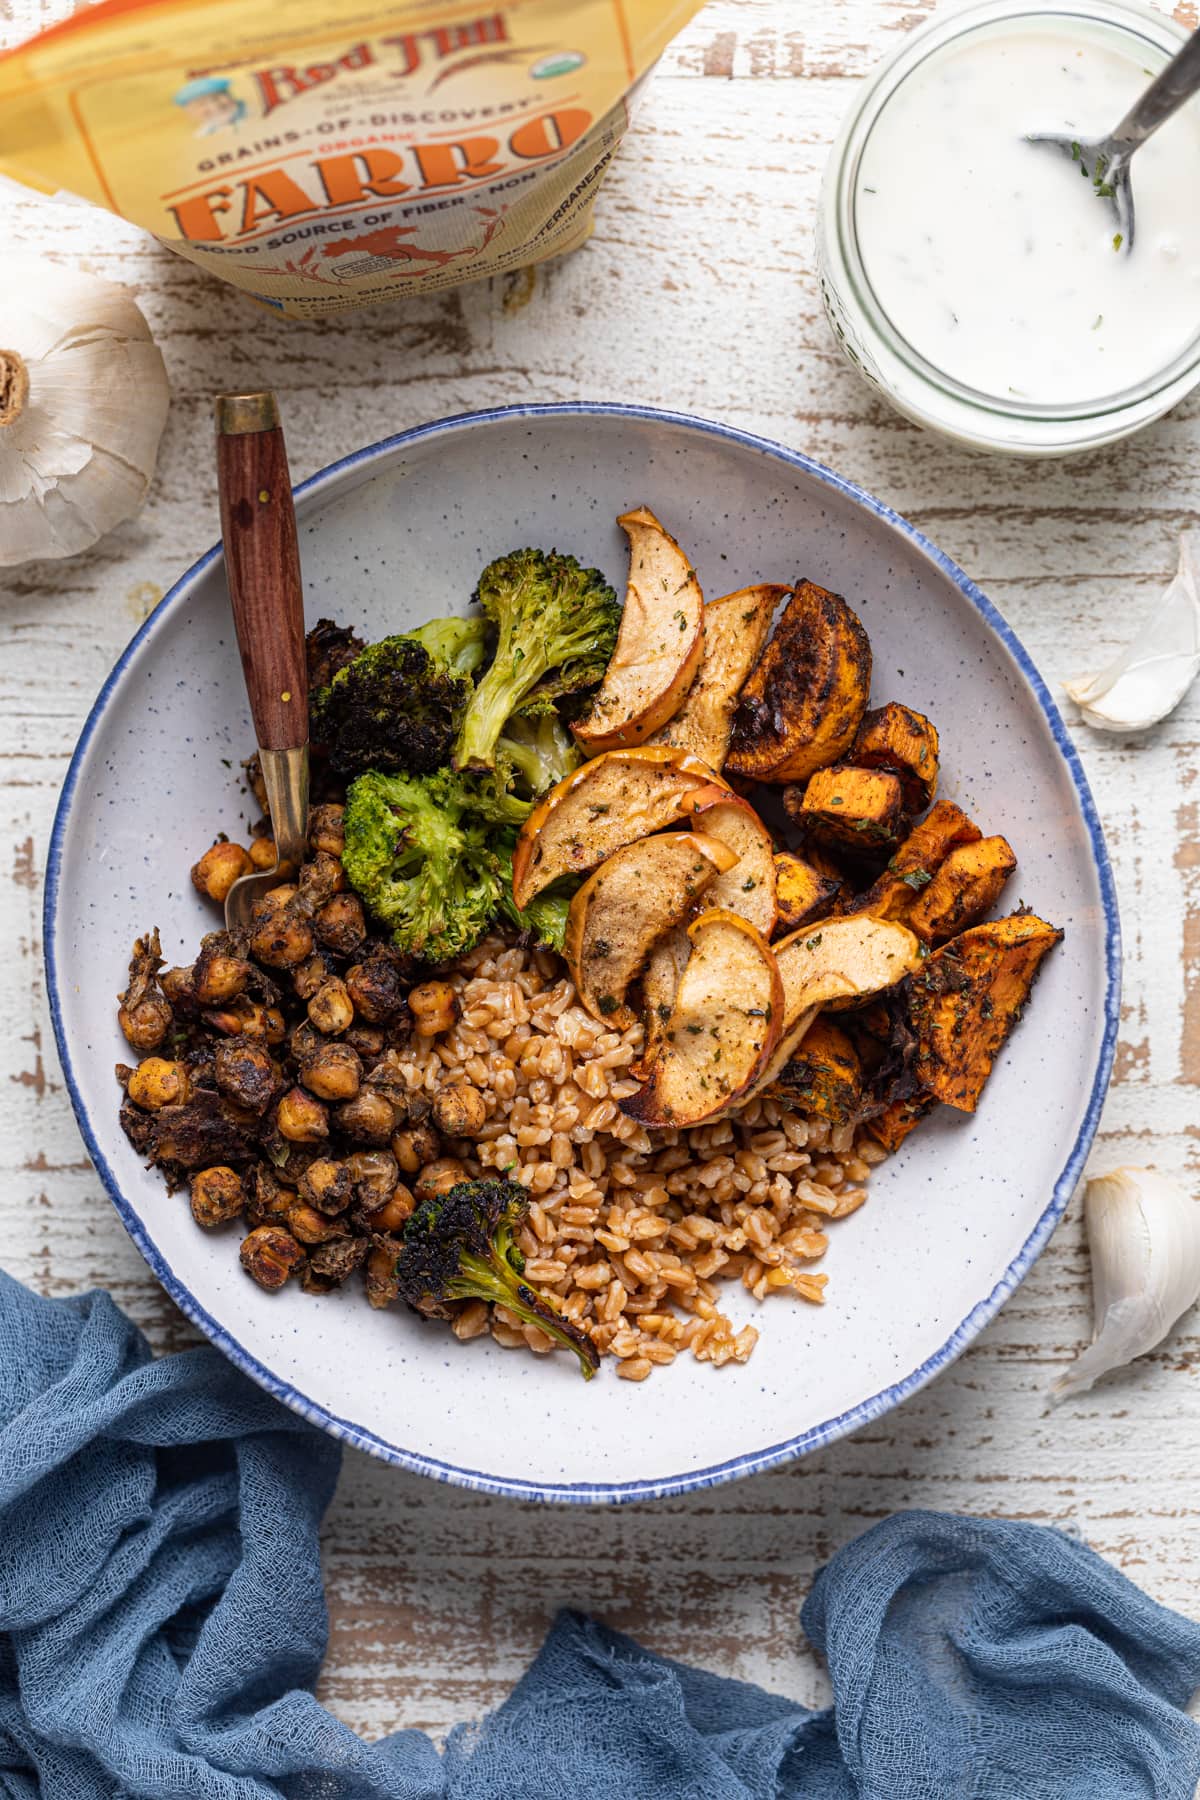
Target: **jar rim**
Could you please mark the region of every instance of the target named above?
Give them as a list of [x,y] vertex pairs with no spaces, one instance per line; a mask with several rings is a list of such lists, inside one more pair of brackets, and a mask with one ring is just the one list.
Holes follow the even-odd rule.
[[1025,421],[1038,426],[1100,420],[1146,405],[1179,384],[1200,380],[1200,331],[1173,359],[1140,382],[1088,400],[1063,403],[1041,403],[998,395],[957,380],[915,348],[894,323],[870,281],[861,252],[855,219],[859,169],[868,138],[895,92],[928,60],[952,44],[990,26],[1020,20],[1081,19],[1138,36],[1142,43],[1167,57],[1190,35],[1175,19],[1137,0],[1053,0],[1039,5],[1036,0],[971,0],[922,24],[867,77],[838,137],[833,213],[845,275],[865,320],[910,373],[952,402],[1006,421]]

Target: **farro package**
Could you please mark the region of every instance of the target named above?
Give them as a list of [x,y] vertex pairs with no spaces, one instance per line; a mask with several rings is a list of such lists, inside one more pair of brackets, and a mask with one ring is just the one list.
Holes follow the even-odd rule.
[[144,226],[171,249],[288,316],[317,317],[518,267],[569,251],[588,235],[593,197],[627,123],[629,92],[701,0],[510,0],[488,12],[475,0],[288,0],[103,0],[0,59],[0,172],[48,192],[69,191]]

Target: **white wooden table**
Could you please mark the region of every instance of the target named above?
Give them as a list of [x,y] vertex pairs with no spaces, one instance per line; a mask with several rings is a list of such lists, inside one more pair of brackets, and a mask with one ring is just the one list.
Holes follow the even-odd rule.
[[[165,1351],[194,1336],[128,1242],[84,1154],[54,1058],[40,958],[40,891],[53,808],[78,729],[97,688],[133,629],[217,532],[209,415],[212,392],[251,383],[281,392],[295,476],[418,420],[513,400],[638,399],[729,420],[815,454],[913,518],[982,584],[1020,633],[1050,683],[1107,660],[1172,572],[1178,532],[1200,509],[1200,397],[1129,444],[1059,468],[968,459],[896,418],[843,365],[820,313],[811,252],[815,197],[826,148],[861,74],[927,11],[923,0],[713,0],[667,54],[600,199],[594,239],[564,264],[320,326],[282,323],[243,303],[121,222],[84,210],[0,195],[0,244],[26,246],[132,286],[164,350],[174,394],[157,481],[143,514],[86,557],[16,573],[0,583],[0,782],[10,881],[0,884],[5,976],[0,993],[0,1260],[47,1295],[105,1286]],[[1088,1268],[1077,1202],[1029,1279],[971,1351],[929,1389],[853,1438],[790,1468],[691,1498],[607,1512],[536,1509],[436,1486],[350,1453],[323,1535],[333,1634],[320,1693],[341,1718],[371,1736],[405,1724],[440,1732],[498,1701],[526,1665],[558,1605],[589,1608],[661,1651],[813,1700],[824,1692],[817,1660],[801,1645],[796,1613],[816,1567],[843,1541],[897,1508],[925,1506],[1071,1525],[1164,1603],[1200,1611],[1200,1318],[1195,1315],[1154,1357],[1082,1402],[1048,1413],[1044,1390],[1090,1329]],[[1117,1072],[1092,1165],[1152,1161],[1196,1179],[1200,1142],[1200,689],[1145,746],[1075,731],[1115,858],[1126,937],[1125,1005]],[[0,10],[0,43],[12,43],[69,9],[59,0],[9,0]]]

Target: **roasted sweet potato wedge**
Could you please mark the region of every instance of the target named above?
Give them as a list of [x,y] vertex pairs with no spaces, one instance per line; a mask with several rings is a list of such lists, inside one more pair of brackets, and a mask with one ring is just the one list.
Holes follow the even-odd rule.
[[745,684],[736,714],[726,766],[730,774],[767,783],[798,782],[845,756],[866,710],[871,678],[871,651],[868,637],[856,615],[842,598],[804,580],[795,587],[765,653]]
[[524,908],[532,897],[563,874],[586,874],[623,846],[679,820],[683,797],[705,786],[725,790],[725,784],[708,767],[686,752],[662,746],[606,753],[584,764],[550,791],[522,826],[513,855],[513,893],[516,906]]
[[717,876],[706,894],[706,907],[715,910],[725,909],[747,918],[768,940],[776,927],[776,875],[773,838],[750,802],[733,795],[722,795],[718,789],[697,788],[683,803],[684,814],[691,816],[697,827],[728,845],[738,861]]
[[896,1151],[914,1129],[931,1111],[938,1102],[931,1094],[920,1093],[910,1097],[894,1101],[881,1113],[866,1121],[866,1129],[889,1154]]
[[718,874],[734,866],[738,856],[726,843],[698,831],[676,831],[641,839],[620,849],[596,869],[571,900],[563,952],[584,1008],[594,1017],[623,1032],[638,1018],[626,1002],[627,988],[644,967],[656,939],[688,915],[698,897]]
[[778,1040],[784,992],[774,955],[762,935],[744,918],[728,912],[705,912],[689,927],[693,950],[681,978],[659,1052],[641,1090],[621,1102],[622,1112],[651,1128],[685,1127],[698,1124],[737,1104],[759,1076]]
[[856,1117],[862,1098],[862,1066],[855,1046],[845,1031],[824,1016],[819,1016],[812,1023],[794,1055],[784,1066],[766,1093],[784,1104],[808,1115],[822,1118],[835,1125],[845,1124]]
[[743,1102],[766,1089],[796,1052],[818,1013],[834,1002],[866,998],[890,989],[920,964],[920,946],[914,935],[901,925],[864,916],[851,919],[834,919],[800,931],[774,945],[785,1000],[779,1041],[761,1077],[743,1098]]
[[788,850],[775,855],[777,915],[777,930],[790,932],[825,916],[832,910],[842,889],[842,882],[835,877],[825,874],[811,861]]
[[997,1055],[1017,1021],[1044,956],[1062,939],[1062,931],[1031,913],[1017,913],[1005,918],[976,925],[929,955],[911,983],[911,1016],[917,1039],[915,1074],[920,1089],[958,1110],[974,1112]]
[[647,507],[639,507],[618,519],[630,542],[630,570],[617,644],[601,684],[586,715],[572,727],[582,750],[589,755],[643,744],[678,711],[701,666],[704,650],[703,597],[696,573],[684,552]]
[[937,730],[927,717],[897,702],[889,702],[864,715],[846,760],[859,767],[888,769],[898,775],[903,786],[905,810],[913,815],[923,812],[935,798],[939,771],[939,743]]
[[991,910],[1018,863],[1012,848],[1003,836],[991,836],[952,849],[908,911],[907,924],[925,942],[939,944],[961,933]]
[[898,847],[884,872],[866,892],[855,897],[846,908],[849,914],[867,913],[876,918],[905,920],[917,898],[955,845],[979,841],[981,833],[965,813],[953,802],[942,800],[935,804],[925,819],[911,830]]
[[817,839],[845,847],[858,854],[892,847],[900,837],[904,822],[903,793],[900,777],[890,771],[856,768],[846,763],[815,772],[805,787],[798,804],[789,804],[788,814]]
[[745,589],[709,602],[703,610],[704,648],[700,669],[678,712],[648,740],[690,750],[719,772],[726,756],[739,695],[761,653],[776,610],[790,590],[780,585],[765,584]]

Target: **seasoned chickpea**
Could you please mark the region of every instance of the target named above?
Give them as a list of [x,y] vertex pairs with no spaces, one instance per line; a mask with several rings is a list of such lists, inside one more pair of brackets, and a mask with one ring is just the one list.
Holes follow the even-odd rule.
[[191,880],[200,892],[218,903],[223,904],[231,888],[240,877],[251,872],[253,865],[246,849],[233,842],[218,842],[205,852],[191,870]]
[[344,1034],[342,1041],[354,1047],[364,1061],[364,1066],[373,1062],[383,1053],[386,1042],[386,1035],[380,1028],[354,1025]]
[[239,1255],[242,1266],[261,1287],[270,1290],[283,1288],[291,1274],[304,1260],[303,1249],[290,1232],[280,1226],[266,1225],[253,1230],[242,1242]]
[[298,1143],[320,1142],[329,1135],[328,1111],[320,1101],[300,1087],[293,1087],[279,1101],[276,1111],[276,1120],[280,1134],[291,1142]]
[[432,1112],[434,1123],[445,1136],[453,1138],[473,1138],[484,1128],[487,1117],[487,1107],[483,1095],[477,1089],[465,1084],[454,1084],[440,1089],[434,1098]]
[[[338,1108],[335,1119],[338,1130],[355,1141],[372,1145],[386,1145],[394,1132],[396,1124],[396,1109],[382,1094],[364,1087],[357,1095]],[[330,1050],[344,1047],[331,1045]]]
[[285,908],[276,909],[257,924],[250,940],[250,947],[256,959],[270,968],[289,968],[305,961],[312,953],[314,940],[311,925],[305,917]]
[[409,991],[408,1002],[417,1034],[426,1037],[433,1037],[451,1029],[461,1015],[461,1006],[451,982],[434,980],[422,984]]
[[171,1005],[186,1007],[196,1001],[193,983],[193,970],[184,966],[163,970],[159,978],[160,985],[166,998]]
[[340,858],[344,849],[345,838],[344,823],[345,807],[336,803],[327,803],[312,807],[309,815],[308,838],[310,849],[315,853],[321,852]]
[[427,1165],[418,1177],[413,1190],[418,1203],[429,1198],[446,1193],[454,1186],[467,1178],[465,1167],[456,1157],[442,1157]]
[[348,1227],[338,1219],[327,1217],[301,1200],[291,1207],[286,1215],[288,1229],[301,1244],[312,1245],[323,1243],[331,1239],[348,1235]]
[[279,1071],[264,1044],[239,1034],[218,1043],[214,1053],[214,1072],[216,1084],[220,1092],[238,1104],[259,1113],[264,1111],[280,1085]]
[[281,1045],[287,1033],[286,1021],[281,1010],[274,1006],[256,1008],[261,1028],[261,1035],[270,1046]]
[[147,1111],[185,1102],[189,1097],[191,1085],[187,1067],[181,1062],[152,1056],[147,1058],[130,1074],[126,1090],[129,1100]]
[[324,956],[319,952],[315,952],[292,971],[292,979],[296,994],[302,1000],[307,1002],[330,977],[332,972]]
[[372,1231],[394,1232],[399,1231],[415,1209],[416,1202],[412,1191],[403,1184],[398,1183],[389,1199],[381,1206],[370,1213],[367,1223]]
[[121,1004],[118,1011],[118,1023],[127,1041],[134,1050],[142,1054],[157,1049],[162,1043],[174,1022],[170,1004],[163,996],[147,995],[130,1007]]
[[368,1251],[367,1239],[359,1237],[341,1237],[314,1248],[300,1277],[304,1292],[320,1294],[328,1293],[340,1286],[351,1273],[361,1265]]
[[277,866],[278,859],[276,843],[273,837],[268,834],[252,838],[248,852],[253,868],[259,872],[266,872]]
[[336,954],[350,957],[358,950],[366,935],[366,922],[363,906],[357,896],[349,893],[337,893],[317,910],[314,920],[314,926],[318,939]]
[[347,883],[340,857],[318,851],[310,862],[303,864],[298,875],[299,890],[308,904],[316,909],[344,890]]
[[399,1284],[397,1271],[400,1251],[400,1245],[389,1239],[380,1241],[371,1249],[364,1264],[365,1284],[368,1302],[373,1308],[382,1309],[392,1304],[398,1296]]
[[347,1165],[328,1158],[319,1158],[310,1164],[300,1179],[299,1192],[305,1201],[322,1213],[333,1215],[343,1211],[351,1198],[353,1184],[351,1173]]
[[393,959],[375,954],[346,971],[345,983],[356,1012],[368,1024],[380,1025],[388,1023],[402,1007],[404,998],[403,983],[399,969]]
[[193,1174],[190,1183],[190,1200],[193,1217],[198,1225],[211,1229],[241,1214],[245,1204],[245,1191],[241,1178],[231,1167],[215,1166]]
[[323,1045],[324,1039],[306,1018],[291,1029],[288,1040],[290,1052],[298,1063],[303,1064]]
[[414,1174],[434,1161],[440,1155],[441,1141],[435,1129],[427,1122],[398,1131],[392,1138],[391,1146],[400,1168],[407,1174]]
[[354,1009],[346,984],[336,977],[325,981],[308,1000],[308,1017],[320,1032],[330,1035],[342,1033],[352,1025],[354,1018]]
[[251,919],[258,923],[286,909],[296,897],[298,890],[294,884],[284,881],[268,890],[255,899],[251,907]]
[[198,959],[193,976],[193,991],[197,1002],[204,1006],[223,1006],[240,995],[251,972],[250,964],[242,958],[224,953],[215,953],[211,955],[203,955]]
[[353,1184],[355,1195],[363,1206],[369,1210],[380,1206],[391,1196],[398,1183],[398,1167],[394,1156],[384,1150],[357,1151],[347,1158],[345,1166]]
[[[304,1061],[300,1070],[300,1080],[309,1091],[326,1100],[358,1104],[355,1097],[359,1095],[362,1072],[361,1060],[353,1049],[341,1043],[324,1041]],[[344,1105],[338,1115],[338,1122],[341,1129],[341,1113],[345,1111]]]

